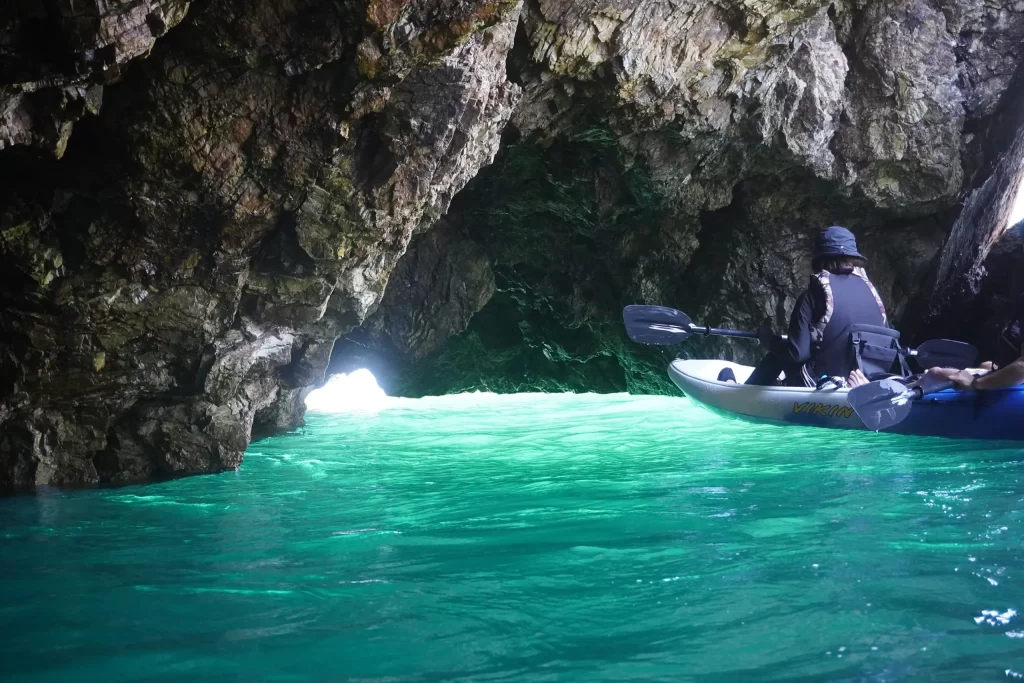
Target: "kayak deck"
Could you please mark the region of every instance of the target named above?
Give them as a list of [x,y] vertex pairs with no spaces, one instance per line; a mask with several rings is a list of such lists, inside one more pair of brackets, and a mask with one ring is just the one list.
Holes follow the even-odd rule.
[[[848,402],[848,389],[813,389],[776,386],[756,387],[742,384],[751,374],[753,368],[719,360],[676,360],[669,367],[668,376],[687,396],[704,406],[722,414],[771,423],[859,430],[867,429]],[[1024,440],[1024,387],[986,392],[963,392],[950,390],[931,395],[915,403],[913,410],[905,421],[888,431],[901,434],[952,438]],[[718,373],[727,366],[733,370],[739,383],[717,381]]]

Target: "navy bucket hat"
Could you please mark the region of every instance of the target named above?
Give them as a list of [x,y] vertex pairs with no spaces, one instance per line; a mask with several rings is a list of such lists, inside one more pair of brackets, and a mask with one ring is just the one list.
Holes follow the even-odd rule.
[[839,226],[832,226],[819,232],[817,236],[814,253],[814,258],[845,256],[860,258],[866,261],[866,257],[858,252],[855,235],[847,229]]

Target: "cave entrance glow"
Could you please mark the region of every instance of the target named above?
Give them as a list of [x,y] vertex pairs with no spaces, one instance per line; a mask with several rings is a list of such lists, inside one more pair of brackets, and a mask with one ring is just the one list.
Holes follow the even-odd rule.
[[378,411],[385,403],[388,397],[378,384],[373,374],[368,369],[360,369],[348,374],[339,374],[331,376],[324,385],[310,393],[306,400],[307,409],[319,412],[372,413]]
[[1024,177],[1022,177],[1020,185],[1017,190],[1010,216],[1006,229],[1009,229],[1024,220]]

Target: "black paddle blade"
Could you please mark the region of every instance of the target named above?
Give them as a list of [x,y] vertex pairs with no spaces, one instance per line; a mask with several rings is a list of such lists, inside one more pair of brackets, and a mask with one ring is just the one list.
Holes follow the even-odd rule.
[[624,308],[623,317],[628,335],[634,342],[651,345],[674,345],[685,341],[691,335],[692,321],[681,311],[665,307],[633,305]]
[[912,409],[912,403],[915,393],[897,380],[888,379],[874,382],[851,389],[848,395],[849,404],[868,428],[874,431],[881,431],[899,424],[908,417]]
[[949,367],[959,369],[974,367],[978,357],[978,349],[969,344],[952,340],[939,339],[923,342],[914,355],[923,370],[938,367]]

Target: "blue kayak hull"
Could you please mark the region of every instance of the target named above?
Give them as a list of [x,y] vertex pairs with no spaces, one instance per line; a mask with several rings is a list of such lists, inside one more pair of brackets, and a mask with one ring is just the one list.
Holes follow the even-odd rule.
[[1024,387],[987,392],[967,392],[950,390],[926,397],[915,403],[912,411],[905,421],[887,431],[898,434],[935,436],[958,439],[1024,440]]
[[[758,422],[856,430],[867,430],[848,403],[846,390],[819,390],[785,387],[754,387],[741,384],[753,369],[723,361],[699,361],[677,360],[672,363],[668,373],[673,382],[691,399],[720,414]],[[887,432],[900,434],[958,439],[984,439],[1024,441],[1024,387],[986,392],[945,391],[917,401],[907,419]],[[725,367],[732,368],[740,384],[717,381],[718,372]]]

